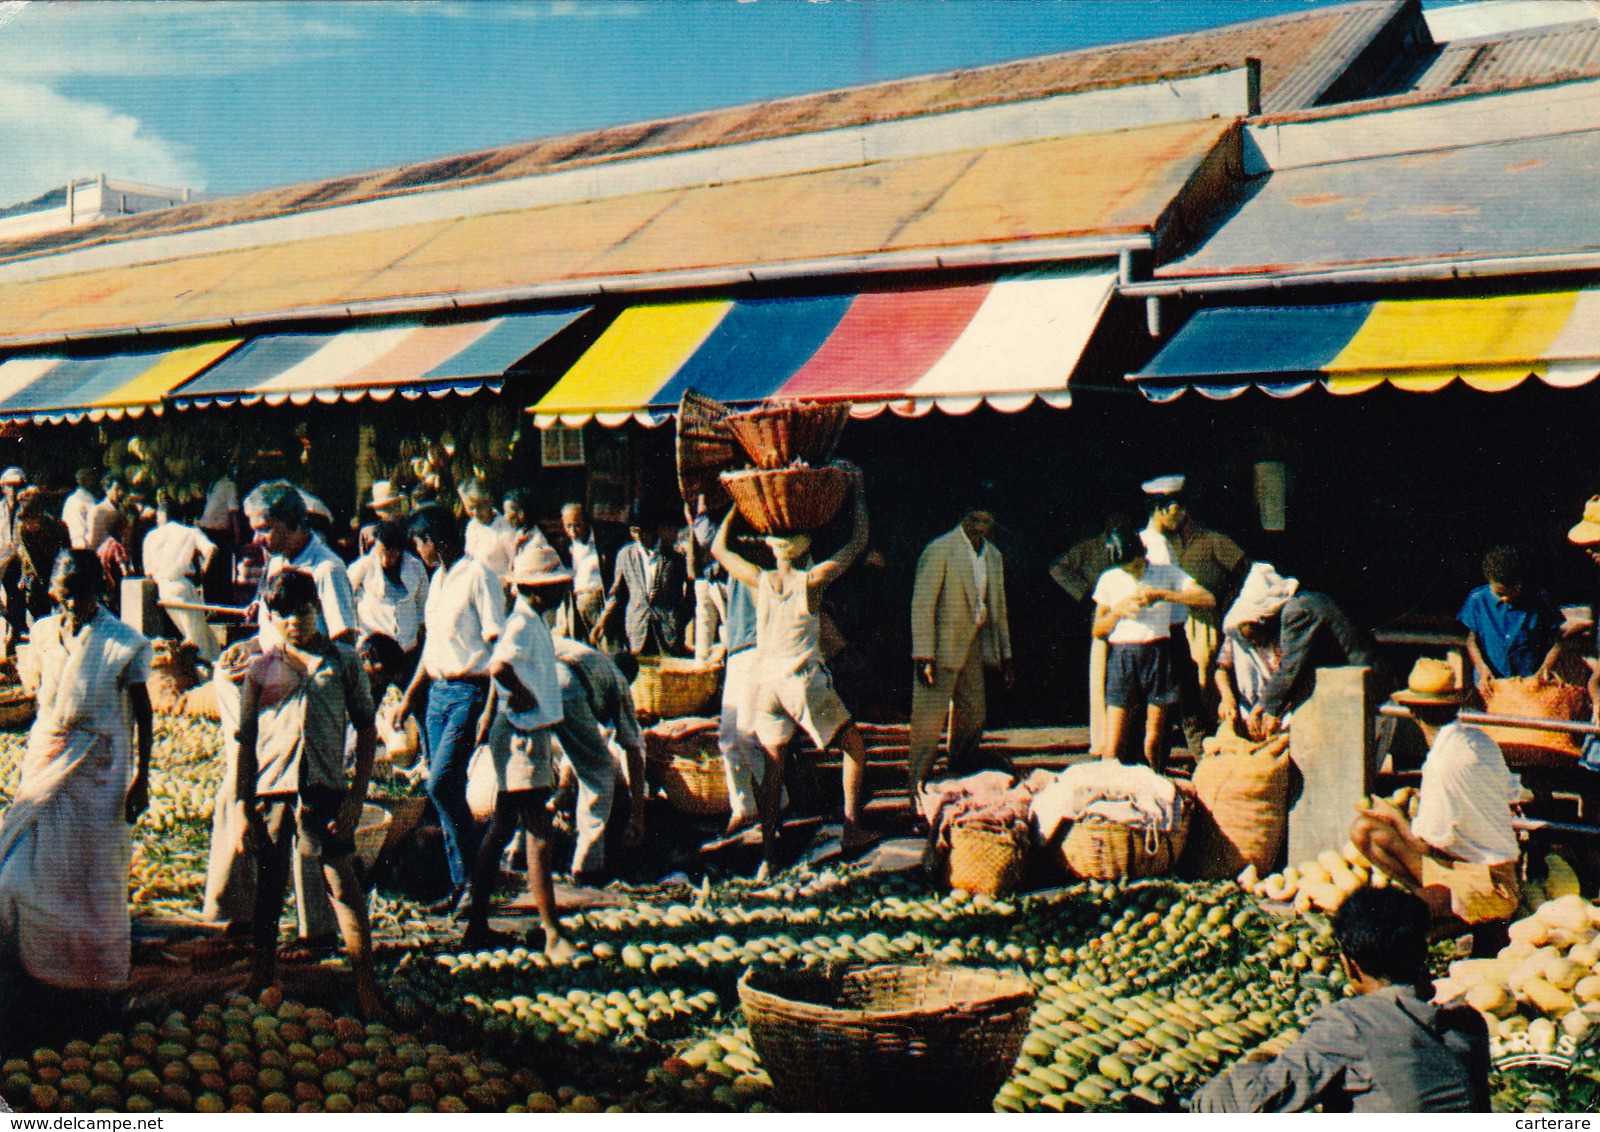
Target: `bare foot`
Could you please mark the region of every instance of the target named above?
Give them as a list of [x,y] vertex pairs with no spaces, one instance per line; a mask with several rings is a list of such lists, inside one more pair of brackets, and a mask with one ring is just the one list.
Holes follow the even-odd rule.
[[840,851],[847,852],[864,848],[879,840],[879,835],[865,827],[861,822],[848,820],[844,823],[840,838]]
[[544,954],[553,962],[559,964],[568,963],[577,956],[578,952],[572,943],[558,933],[554,933],[546,929],[545,934],[545,941]]

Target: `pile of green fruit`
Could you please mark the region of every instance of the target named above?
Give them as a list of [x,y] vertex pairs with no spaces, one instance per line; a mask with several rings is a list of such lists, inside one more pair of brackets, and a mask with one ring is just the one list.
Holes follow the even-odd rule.
[[171,1011],[162,1022],[140,1021],[125,1031],[109,1031],[94,1042],[72,1041],[59,1050],[43,1049],[0,1066],[5,1095],[35,1112],[440,1112],[505,1111],[513,1105],[542,1106],[543,1084],[534,1076],[470,1054],[460,1054],[377,1024],[284,1000],[273,990],[254,1000],[236,996],[224,1004],[209,1004],[194,1012]]
[[[798,866],[763,882],[736,879],[615,889],[630,905],[592,910],[563,920],[581,955],[560,965],[525,947],[462,953],[459,926],[389,892],[374,898],[374,931],[396,1030],[361,1023],[330,1004],[306,1007],[275,996],[188,1004],[167,1014],[129,1016],[100,1037],[36,1051],[5,1049],[0,1091],[13,1106],[42,1111],[600,1111],[763,1111],[773,1106],[772,1081],[743,1026],[735,984],[749,965],[837,961],[940,961],[1021,971],[1039,989],[1031,1024],[1013,1073],[994,1101],[999,1111],[1168,1110],[1179,1108],[1198,1086],[1253,1050],[1275,1051],[1294,1039],[1320,1007],[1348,993],[1327,920],[1314,910],[1285,915],[1235,883],[1186,883],[1164,878],[1123,884],[1084,884],[1002,900],[929,890],[919,874]],[[158,715],[150,810],[135,828],[134,909],[192,913],[200,904],[221,755],[216,723]],[[1594,1046],[1584,1047],[1569,1071],[1534,1067],[1495,1072],[1495,1107],[1507,1111],[1587,1110],[1600,1100],[1600,1068]],[[0,733],[0,803],[16,789],[25,735]],[[1440,975],[1452,956],[1436,955]]]

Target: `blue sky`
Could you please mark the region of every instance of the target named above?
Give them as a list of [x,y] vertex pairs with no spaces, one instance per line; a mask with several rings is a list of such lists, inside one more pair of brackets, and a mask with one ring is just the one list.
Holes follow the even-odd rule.
[[190,3],[173,0],[90,2],[0,0],[0,205],[24,199],[73,177],[97,173],[224,193],[313,179],[573,130],[1205,27],[1318,6],[1333,0],[494,0]]

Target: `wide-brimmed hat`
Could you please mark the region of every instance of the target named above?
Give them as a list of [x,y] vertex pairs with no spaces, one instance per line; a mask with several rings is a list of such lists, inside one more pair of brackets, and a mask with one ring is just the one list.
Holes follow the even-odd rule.
[[375,510],[382,510],[387,508],[404,507],[407,501],[407,497],[395,489],[390,481],[375,481],[372,486],[373,499],[366,505]]
[[1396,703],[1417,705],[1440,704],[1460,704],[1467,698],[1468,692],[1463,686],[1456,670],[1448,661],[1424,657],[1417,661],[1408,677],[1407,688],[1395,691],[1391,697]]
[[1600,494],[1589,498],[1584,507],[1581,521],[1568,531],[1568,540],[1576,545],[1587,546],[1600,543]]
[[572,570],[563,565],[557,553],[551,547],[535,544],[531,544],[518,553],[511,569],[503,578],[505,585],[522,586],[553,585],[571,581],[574,575]]
[[27,482],[26,474],[20,467],[12,466],[0,473],[0,486],[9,485],[21,485]]

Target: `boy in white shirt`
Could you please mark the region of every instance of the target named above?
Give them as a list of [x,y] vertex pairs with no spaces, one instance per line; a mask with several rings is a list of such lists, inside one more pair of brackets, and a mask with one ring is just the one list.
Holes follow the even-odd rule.
[[488,914],[502,851],[519,828],[527,833],[528,882],[541,920],[544,952],[553,959],[566,960],[576,953],[558,923],[550,862],[550,815],[547,805],[556,782],[550,730],[563,720],[562,697],[551,636],[543,612],[558,606],[573,575],[549,546],[530,546],[516,561],[504,581],[517,589],[517,600],[489,659],[490,693],[478,726],[478,742],[488,741],[494,759],[498,790],[494,815],[480,847],[473,874],[463,946],[476,950],[502,941],[488,927]]
[[1125,520],[1107,534],[1107,551],[1113,566],[1101,575],[1093,593],[1096,609],[1092,635],[1108,642],[1105,733],[1100,754],[1105,759],[1121,758],[1130,714],[1144,708],[1147,717],[1143,752],[1150,766],[1160,773],[1165,764],[1168,713],[1178,704],[1180,690],[1172,668],[1168,642],[1176,603],[1192,609],[1213,607],[1216,599],[1177,566],[1151,563],[1137,527]]

